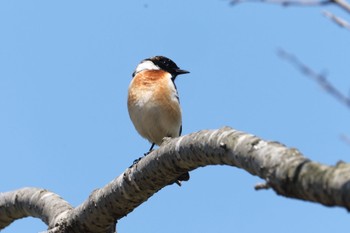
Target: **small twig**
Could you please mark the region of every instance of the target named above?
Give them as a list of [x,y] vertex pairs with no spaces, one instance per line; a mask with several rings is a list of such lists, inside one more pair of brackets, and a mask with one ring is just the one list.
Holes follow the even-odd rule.
[[334,3],[349,13],[350,13],[350,4],[347,2],[343,0],[332,0],[333,4]]
[[282,5],[283,6],[287,7],[288,6],[322,6],[332,4],[334,4],[341,8],[349,13],[350,13],[350,5],[347,1],[343,0],[230,0],[230,4],[233,5],[240,3],[255,2],[265,3]]
[[324,16],[328,18],[341,27],[345,28],[346,29],[350,30],[350,23],[349,23],[345,20],[335,15],[328,11],[324,11],[322,12]]
[[333,0],[323,0],[319,1],[307,0],[292,1],[288,0],[232,0],[229,2],[233,5],[238,3],[255,2],[268,3],[272,4],[276,4],[284,6],[321,6],[331,4],[335,3],[334,2]]
[[347,144],[349,147],[350,145],[350,137],[344,134],[342,134],[339,136],[341,140]]
[[345,105],[346,107],[350,108],[350,98],[343,94],[327,80],[325,76],[321,74],[316,73],[316,72],[296,58],[295,56],[281,49],[278,50],[278,55],[282,58],[286,60],[295,66],[303,73],[308,77],[315,81],[328,93],[341,103]]
[[265,189],[266,190],[271,188],[271,186],[267,183],[259,183],[257,184],[256,184],[254,188],[256,189],[254,190],[261,190]]

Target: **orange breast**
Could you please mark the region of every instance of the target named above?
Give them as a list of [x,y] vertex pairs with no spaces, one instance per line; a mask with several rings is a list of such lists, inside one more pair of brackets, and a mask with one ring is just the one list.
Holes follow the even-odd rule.
[[159,145],[163,137],[175,137],[179,136],[179,132],[181,125],[181,111],[177,97],[177,92],[174,85],[171,80],[170,73],[160,70],[147,70],[139,73],[134,77],[129,87],[128,100],[128,107],[130,116],[138,132],[150,141]]

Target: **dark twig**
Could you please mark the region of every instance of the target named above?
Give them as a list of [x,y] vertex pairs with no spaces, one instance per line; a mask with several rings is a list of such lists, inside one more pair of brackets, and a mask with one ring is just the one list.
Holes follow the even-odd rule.
[[328,93],[341,103],[345,105],[346,107],[350,108],[350,98],[343,94],[327,80],[325,76],[317,73],[309,67],[300,61],[298,58],[291,54],[281,49],[278,50],[278,55],[282,58],[286,60],[295,66],[304,74],[308,77],[315,81]]

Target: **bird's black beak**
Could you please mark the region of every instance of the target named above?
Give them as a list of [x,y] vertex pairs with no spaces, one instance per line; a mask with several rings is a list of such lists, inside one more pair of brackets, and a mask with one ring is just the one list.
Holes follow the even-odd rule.
[[176,69],[176,71],[175,69],[176,75],[186,74],[187,73],[191,73],[188,71],[180,69]]

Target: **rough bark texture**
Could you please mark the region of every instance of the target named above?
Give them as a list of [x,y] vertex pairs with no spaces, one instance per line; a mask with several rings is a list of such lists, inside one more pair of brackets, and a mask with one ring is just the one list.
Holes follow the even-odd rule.
[[67,212],[73,209],[69,204],[56,194],[55,194],[44,189],[34,188],[24,188],[12,192],[0,193],[0,229],[5,227],[15,220],[28,216],[40,218],[44,222],[48,225],[49,228],[52,228],[56,222],[56,219],[63,215]]
[[[48,224],[50,233],[59,232],[111,233],[115,231],[115,223],[145,201],[160,189],[173,182],[177,177],[185,172],[208,165],[228,165],[241,168],[266,180],[266,184],[260,187],[266,188],[271,187],[280,195],[319,203],[329,206],[340,206],[350,209],[350,165],[340,162],[335,166],[328,166],[313,162],[301,155],[298,150],[288,148],[279,143],[265,141],[255,136],[234,130],[228,127],[217,130],[205,130],[178,138],[166,140],[158,150],[154,151],[142,159],[104,187],[94,191],[84,203],[73,209],[56,195],[50,193],[53,199],[59,199],[58,204],[59,208],[47,207],[50,198],[43,194],[41,198],[32,199],[31,195],[36,192],[47,192],[49,191],[30,188],[0,194],[0,230],[16,219],[27,216],[39,217]],[[22,199],[18,201],[19,194],[24,192]]]

